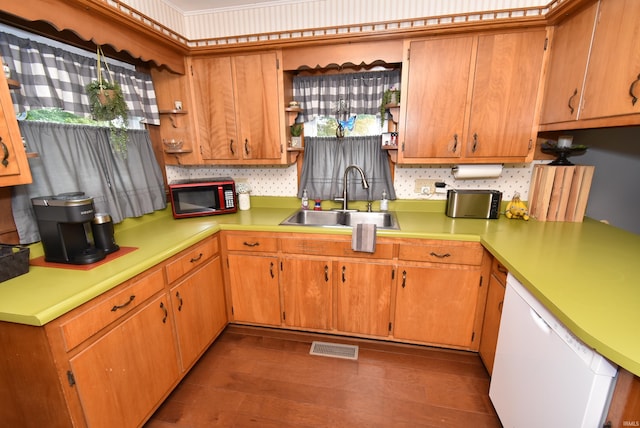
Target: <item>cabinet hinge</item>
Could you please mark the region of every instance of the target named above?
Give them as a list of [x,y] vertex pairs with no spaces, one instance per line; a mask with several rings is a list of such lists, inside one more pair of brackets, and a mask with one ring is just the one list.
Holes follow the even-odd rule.
[[394,280],[395,278],[395,269],[392,269],[392,278],[390,279]]
[[232,315],[234,315],[234,308],[232,305],[231,310]]
[[276,69],[280,69],[280,63],[279,58],[276,58]]
[[389,329],[388,331],[391,332],[392,330],[392,324],[393,323],[389,322],[389,327],[388,325]]
[[283,270],[283,263],[281,260],[280,265],[280,269],[282,273]]
[[528,148],[529,152],[531,150],[533,146],[533,142],[531,138],[529,140]]
[[69,386],[73,386],[77,383],[76,382],[73,374],[71,370],[67,371],[67,377],[69,384]]
[[191,64],[190,69],[191,75],[194,76],[193,67]]
[[483,283],[483,276],[480,276],[479,285],[479,287],[482,287]]
[[548,47],[548,43],[549,39],[547,38],[545,38],[544,46],[544,50],[546,51]]
[[405,148],[405,144],[403,140],[402,145],[402,152],[404,152]]
[[283,146],[284,145],[280,144],[280,149],[281,155],[284,151]]
[[410,47],[407,51],[407,61],[410,60]]

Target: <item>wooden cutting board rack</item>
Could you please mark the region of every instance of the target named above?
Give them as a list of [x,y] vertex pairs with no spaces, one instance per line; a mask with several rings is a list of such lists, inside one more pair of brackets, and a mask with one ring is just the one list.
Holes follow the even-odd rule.
[[559,166],[551,165],[535,165],[533,170],[528,200],[529,206],[529,215],[539,221],[555,221],[582,222],[586,208],[595,167],[582,165]]

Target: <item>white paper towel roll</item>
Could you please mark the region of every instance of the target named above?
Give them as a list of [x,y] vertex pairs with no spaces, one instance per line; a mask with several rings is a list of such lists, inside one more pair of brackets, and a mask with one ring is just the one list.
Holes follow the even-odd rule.
[[471,165],[457,165],[452,168],[452,174],[455,179],[477,179],[496,178],[500,176],[502,172],[503,166],[502,164],[473,164]]

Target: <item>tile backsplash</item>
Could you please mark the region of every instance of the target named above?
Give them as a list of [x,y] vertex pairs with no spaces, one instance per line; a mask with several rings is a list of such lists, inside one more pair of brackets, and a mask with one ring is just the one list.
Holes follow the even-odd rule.
[[[495,179],[471,180],[455,180],[451,172],[451,165],[447,166],[442,165],[396,166],[395,173],[394,185],[398,199],[446,199],[446,194],[422,195],[414,192],[416,179],[428,179],[445,182],[448,188],[481,189],[491,189],[503,191],[503,200],[510,200],[517,191],[523,200],[527,200],[533,166],[535,162],[530,164],[505,164],[501,176]],[[205,179],[214,177],[229,176],[238,182],[245,181],[250,185],[252,195],[261,196],[296,196],[298,188],[297,179],[297,165],[287,166],[273,166],[253,167],[238,166],[230,167],[208,166],[166,166],[166,172],[169,183],[176,180],[189,179]]]

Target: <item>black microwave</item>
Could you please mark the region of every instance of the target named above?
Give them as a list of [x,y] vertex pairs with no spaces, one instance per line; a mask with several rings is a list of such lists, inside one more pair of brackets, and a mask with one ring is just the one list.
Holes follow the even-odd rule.
[[169,185],[170,199],[174,219],[221,214],[234,213],[237,211],[237,206],[235,194],[235,183],[231,177],[218,177],[204,180],[188,180],[176,181]]

